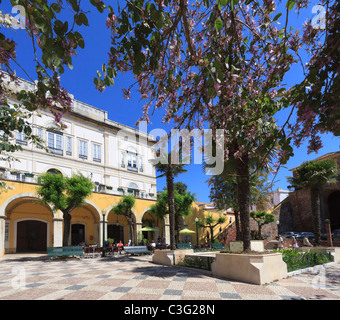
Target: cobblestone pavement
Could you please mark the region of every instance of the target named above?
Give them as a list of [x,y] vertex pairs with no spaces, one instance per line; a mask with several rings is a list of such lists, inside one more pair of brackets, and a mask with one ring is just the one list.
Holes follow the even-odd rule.
[[265,285],[255,285],[234,281],[227,281],[211,277],[209,273],[190,268],[157,265],[152,263],[150,256],[138,257],[104,258],[87,259],[49,260],[36,257],[23,257],[0,258],[0,300],[206,300],[340,300],[340,264],[327,265],[316,272],[307,272]]

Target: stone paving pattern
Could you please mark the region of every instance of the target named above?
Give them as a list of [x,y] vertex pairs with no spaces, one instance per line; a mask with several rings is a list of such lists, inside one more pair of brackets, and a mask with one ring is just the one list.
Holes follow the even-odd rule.
[[284,279],[265,285],[255,285],[213,278],[206,272],[190,268],[157,265],[152,263],[150,255],[141,257],[101,258],[90,259],[46,260],[29,258],[25,259],[0,259],[0,300],[311,300],[340,300],[340,264],[329,265],[325,267],[325,277],[321,278],[321,282],[317,280],[321,273],[308,272]]

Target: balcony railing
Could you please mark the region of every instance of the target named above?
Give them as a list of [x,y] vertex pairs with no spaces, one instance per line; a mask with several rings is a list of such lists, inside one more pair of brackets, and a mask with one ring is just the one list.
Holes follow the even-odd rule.
[[26,140],[16,139],[16,143],[22,145],[27,146],[28,144],[28,142]]
[[52,154],[60,155],[63,156],[63,151],[62,149],[58,149],[49,147],[49,152]]
[[127,168],[127,170],[131,171],[138,172],[138,169],[135,167],[133,167],[128,165]]

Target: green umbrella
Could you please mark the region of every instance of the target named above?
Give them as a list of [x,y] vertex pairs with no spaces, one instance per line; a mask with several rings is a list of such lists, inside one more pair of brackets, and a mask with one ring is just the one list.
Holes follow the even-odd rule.
[[180,233],[197,233],[194,231],[186,228],[182,230],[181,229]]
[[158,228],[154,228],[147,226],[142,228],[138,231],[158,231]]

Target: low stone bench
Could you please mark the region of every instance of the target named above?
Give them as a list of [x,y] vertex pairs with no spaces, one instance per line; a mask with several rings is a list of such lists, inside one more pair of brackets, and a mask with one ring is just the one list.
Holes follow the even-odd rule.
[[152,252],[148,250],[146,246],[124,246],[124,248],[123,250],[128,254],[134,255],[135,254],[139,255],[140,254],[151,254]]
[[48,247],[47,250],[47,256],[50,257],[69,256],[83,256],[83,247],[81,246],[70,246],[68,247]]

